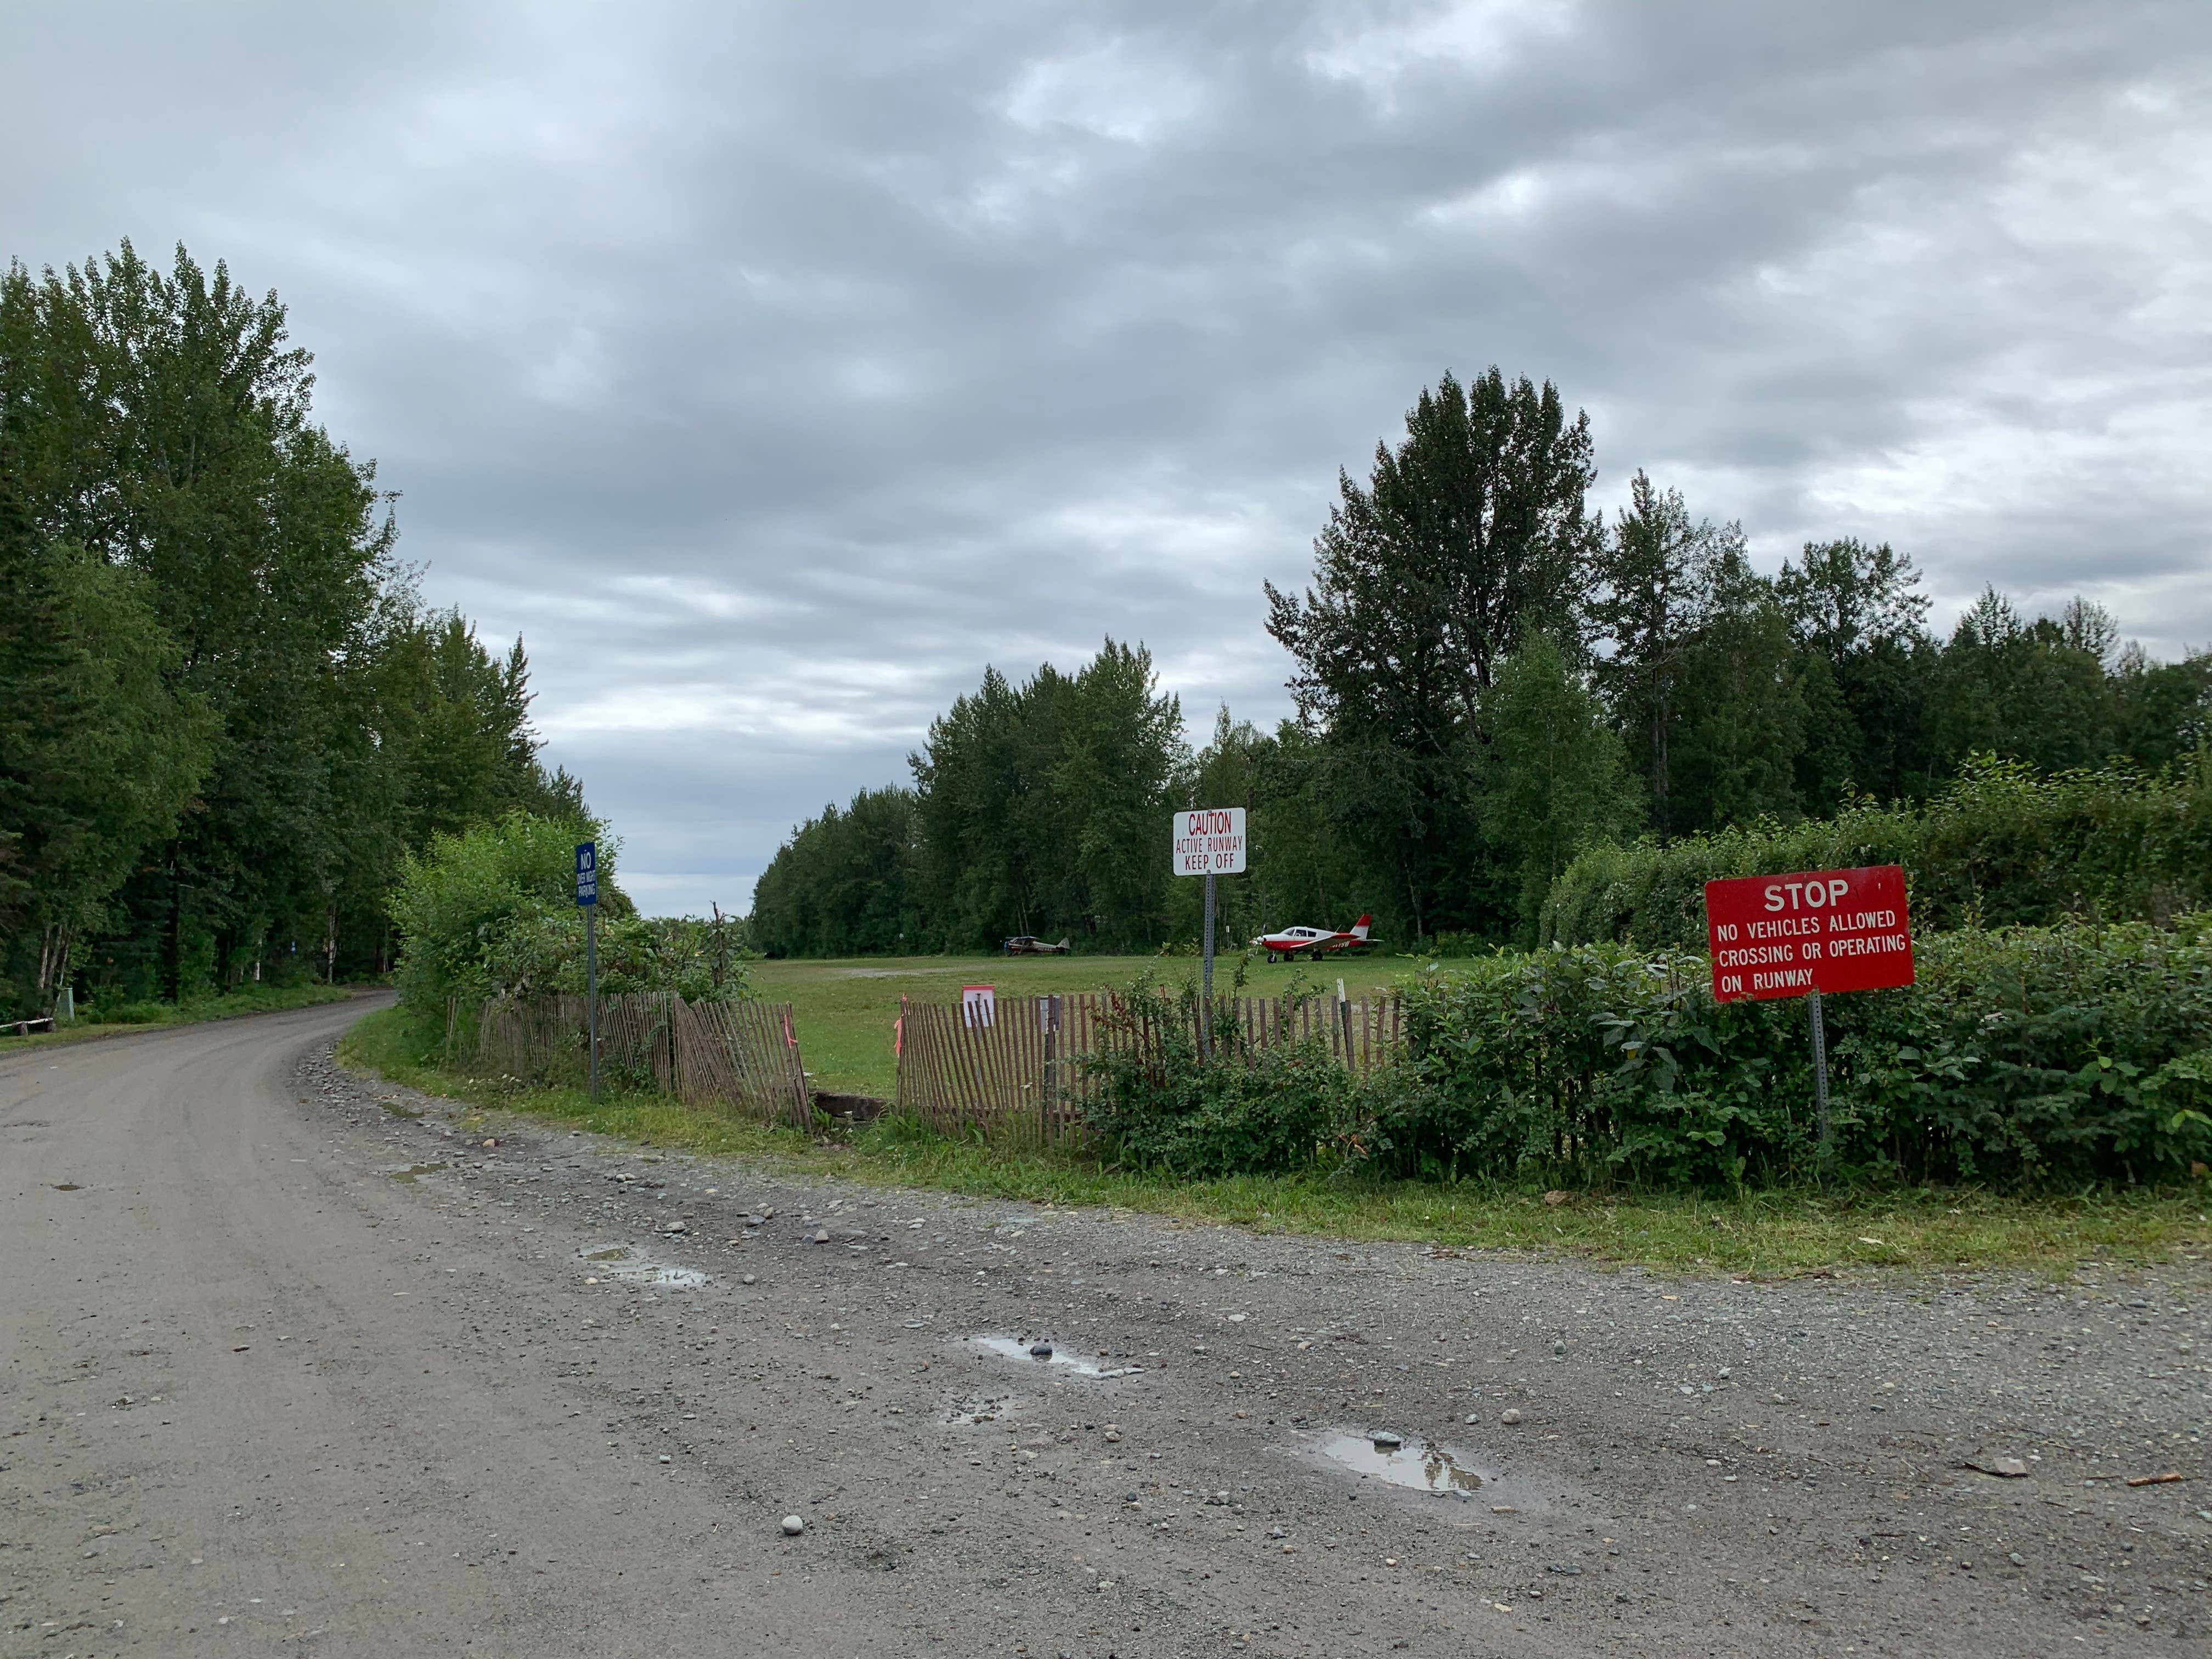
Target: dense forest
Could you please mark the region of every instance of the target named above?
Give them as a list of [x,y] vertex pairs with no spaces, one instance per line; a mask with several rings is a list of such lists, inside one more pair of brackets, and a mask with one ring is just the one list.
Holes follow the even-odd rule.
[[396,525],[371,463],[355,458],[313,420],[309,354],[288,343],[284,307],[197,265],[180,247],[166,273],[124,245],[112,257],[34,276],[18,262],[0,279],[0,1007],[50,1008],[64,985],[96,1004],[194,995],[253,981],[340,978],[385,969],[392,946],[387,899],[405,860],[436,836],[517,810],[567,819],[583,816],[579,785],[539,763],[523,647],[489,652],[463,616],[428,607],[395,553]]
[[1409,411],[1402,440],[1378,445],[1366,481],[1343,475],[1303,592],[1267,591],[1268,630],[1288,653],[1295,716],[1265,732],[1222,709],[1202,747],[1186,742],[1178,700],[1159,693],[1146,651],[1112,642],[1072,677],[1048,665],[1018,686],[995,671],[932,726],[908,784],[869,790],[797,828],[757,888],[752,934],[771,955],[821,955],[988,947],[1009,933],[1066,934],[1090,949],[1149,948],[1193,936],[1198,886],[1167,874],[1167,814],[1179,805],[1249,806],[1251,873],[1221,884],[1231,937],[1300,921],[1340,927],[1370,909],[1384,941],[1502,942],[1534,939],[1553,882],[1577,856],[1602,845],[1667,844],[1750,824],[1826,819],[1867,803],[1932,800],[1978,756],[2046,775],[2103,766],[2154,772],[2194,755],[2212,715],[2212,654],[2154,662],[2085,599],[2033,617],[1991,589],[1940,635],[1917,568],[1906,555],[1848,537],[1808,544],[1770,575],[1752,566],[1741,526],[1706,517],[1639,471],[1611,520],[1589,505],[1597,471],[1588,418],[1567,415],[1557,390],[1491,371],[1466,386],[1447,374]]

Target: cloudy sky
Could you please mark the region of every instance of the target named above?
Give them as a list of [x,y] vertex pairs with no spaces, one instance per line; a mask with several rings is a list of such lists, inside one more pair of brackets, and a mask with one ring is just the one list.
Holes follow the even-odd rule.
[[0,173],[0,254],[60,264],[131,240],[156,256],[178,240],[288,301],[332,432],[379,464],[429,595],[530,646],[546,738],[628,842],[624,882],[652,909],[740,906],[781,836],[828,799],[898,777],[932,715],[983,670],[1078,661],[1106,634],[1147,641],[1196,728],[1220,702],[1263,720],[1285,711],[1284,659],[1261,630],[1261,580],[1297,581],[1334,489],[1443,368],[1550,378],[1593,418],[1607,503],[1640,465],[1713,518],[1741,518],[1768,566],[1815,535],[1891,539],[1921,562],[1944,614],[1993,581],[2036,609],[2085,590],[2161,655],[2212,642],[2212,5],[2004,0],[1137,3],[398,3],[364,7],[6,0],[0,63],[10,161]]

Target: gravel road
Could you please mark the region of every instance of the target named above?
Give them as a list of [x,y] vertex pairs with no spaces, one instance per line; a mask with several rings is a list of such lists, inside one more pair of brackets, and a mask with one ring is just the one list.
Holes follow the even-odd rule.
[[327,1056],[357,1007],[301,1011],[0,1059],[1,1235],[11,1267],[0,1296],[0,1654],[643,1656],[649,1655],[2026,1655],[2208,1652],[2212,1480],[2203,1443],[2212,1297],[2203,1264],[2039,1279],[1859,1276],[1770,1285],[1179,1226],[1132,1215],[791,1182],[514,1120],[465,1136],[446,1103],[349,1078]]

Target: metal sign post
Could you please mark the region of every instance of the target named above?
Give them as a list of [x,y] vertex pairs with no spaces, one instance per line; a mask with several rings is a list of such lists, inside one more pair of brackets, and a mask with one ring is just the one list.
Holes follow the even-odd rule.
[[1173,867],[1176,875],[1203,877],[1202,994],[1197,1036],[1202,1058],[1211,1054],[1217,874],[1240,874],[1247,869],[1246,808],[1194,809],[1175,813],[1172,830]]
[[1808,995],[1812,1052],[1814,1063],[1814,1097],[1819,1139],[1818,1163],[1825,1173],[1832,1152],[1832,1139],[1829,1106],[1827,1056],[1821,994],[1816,989]]
[[1203,931],[1202,1006],[1200,1031],[1201,1057],[1210,1057],[1211,1047],[1215,945],[1216,890],[1214,872],[1209,868],[1203,880]]
[[575,847],[576,902],[586,918],[586,981],[589,1093],[594,1103],[599,1098],[600,1078],[599,1051],[599,1011],[597,993],[596,951],[597,861],[596,842],[586,842]]

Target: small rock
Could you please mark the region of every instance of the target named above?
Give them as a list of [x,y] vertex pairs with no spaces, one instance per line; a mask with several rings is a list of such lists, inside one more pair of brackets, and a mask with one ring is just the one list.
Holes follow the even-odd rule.
[[784,1535],[795,1537],[804,1534],[805,1523],[799,1515],[793,1514],[784,1516],[781,1522],[781,1529]]
[[1054,1347],[1048,1341],[1038,1341],[1030,1345],[1028,1351],[1031,1358],[1048,1361],[1054,1355]]
[[2008,1559],[2010,1564],[2017,1567],[2023,1567],[2027,1565],[2026,1558],[2021,1553],[2014,1552],[2008,1554]]
[[1553,1574],[1561,1576],[1581,1576],[1582,1569],[1577,1565],[1568,1564],[1553,1564],[1548,1565],[1547,1571]]
[[747,1273],[741,1276],[741,1283],[749,1285],[756,1284],[757,1280],[756,1274]]
[[1387,1430],[1372,1431],[1369,1437],[1373,1446],[1379,1450],[1388,1451],[1396,1449],[1403,1445],[1402,1437],[1396,1433]]
[[668,1234],[683,1234],[688,1232],[688,1224],[680,1219],[668,1224],[664,1230]]
[[1553,1345],[1553,1352],[1555,1357],[1563,1357],[1566,1352],[1566,1345],[1563,1340],[1555,1340]]
[[1967,1461],[1966,1466],[2001,1478],[2027,1478],[2032,1472],[2026,1462],[2017,1457],[1978,1455]]
[[665,1465],[672,1463],[672,1457],[669,1455],[663,1454],[659,1455],[657,1459],[658,1463]]
[[1516,1407],[1508,1407],[1500,1413],[1500,1423],[1509,1425],[1519,1425],[1523,1419],[1523,1413]]
[[1467,1425],[1472,1425],[1479,1423],[1481,1419],[1480,1413],[1471,1413],[1465,1417],[1464,1421]]
[[827,1229],[818,1229],[813,1236],[813,1242],[818,1244],[825,1244],[830,1242],[830,1234]]

